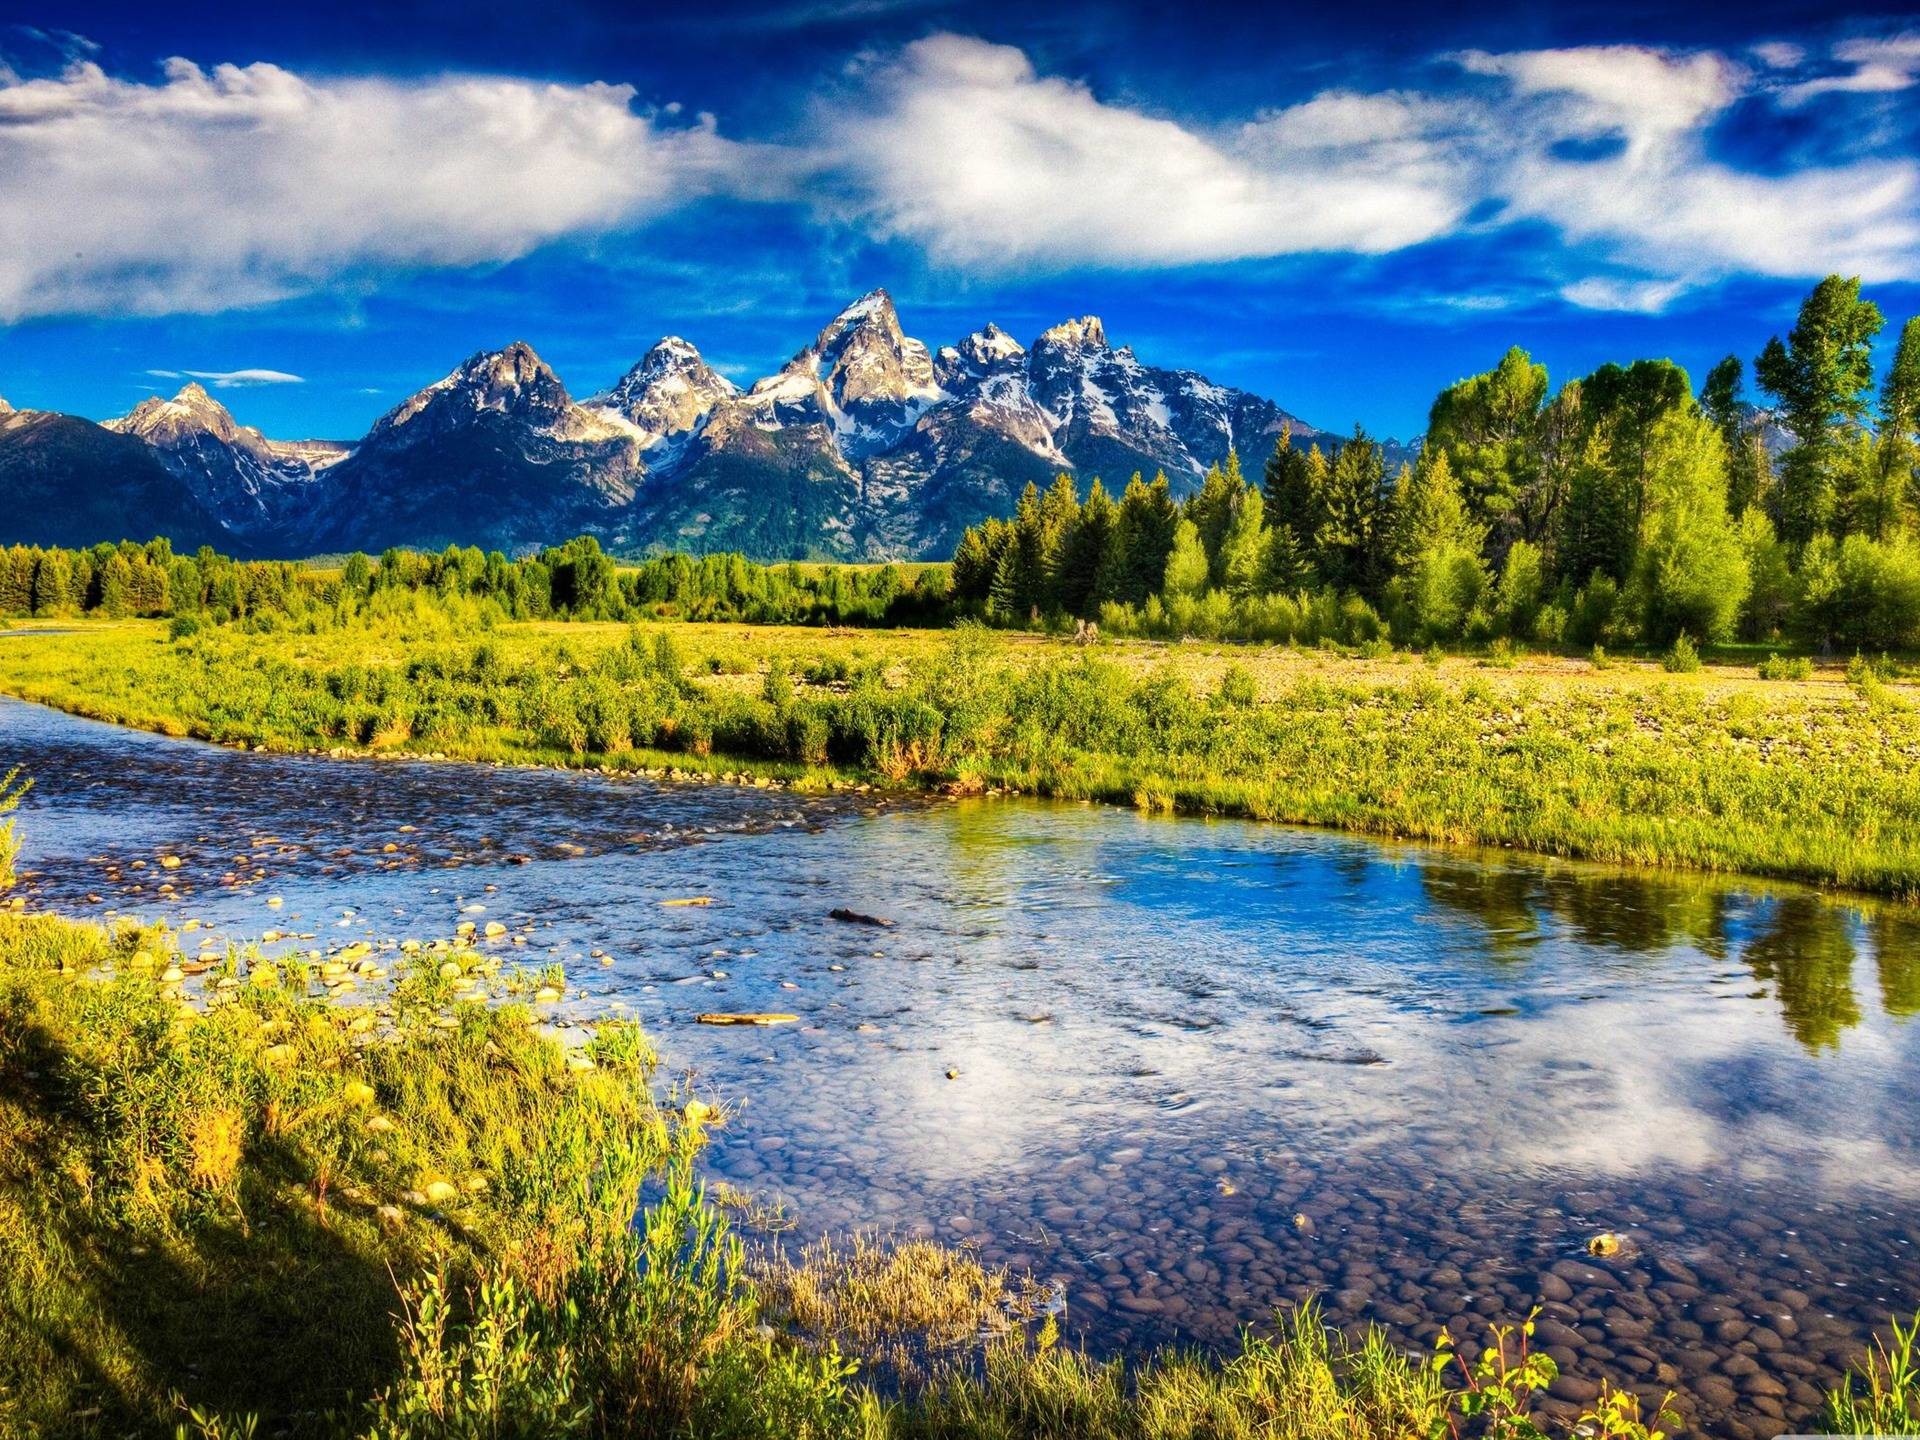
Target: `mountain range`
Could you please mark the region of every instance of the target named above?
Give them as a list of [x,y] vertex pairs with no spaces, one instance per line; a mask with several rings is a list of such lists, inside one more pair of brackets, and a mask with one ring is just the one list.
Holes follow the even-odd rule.
[[776,373],[743,389],[719,373],[683,338],[662,338],[609,392],[579,401],[525,342],[477,355],[382,416],[359,442],[275,441],[240,423],[198,383],[104,423],[0,405],[0,543],[79,544],[165,533],[181,548],[207,542],[234,554],[270,557],[457,544],[519,552],[588,532],[618,553],[740,551],[759,559],[945,558],[967,524],[1010,511],[1024,485],[1065,471],[1118,488],[1135,472],[1164,471],[1180,495],[1235,449],[1255,471],[1285,426],[1299,445],[1332,439],[1267,400],[1188,371],[1157,368],[1110,344],[1098,317],[1067,320],[1024,346],[993,324],[935,352],[903,332],[891,297],[877,289],[845,309]]

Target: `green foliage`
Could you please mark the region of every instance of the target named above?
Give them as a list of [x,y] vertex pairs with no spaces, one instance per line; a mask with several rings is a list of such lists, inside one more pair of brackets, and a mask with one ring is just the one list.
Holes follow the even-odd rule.
[[1770,655],[1757,666],[1758,677],[1764,680],[1787,681],[1805,680],[1811,678],[1813,667],[1810,658],[1800,656],[1783,658],[1776,654]]
[[1668,651],[1662,656],[1661,663],[1663,669],[1670,673],[1695,673],[1701,669],[1702,663],[1696,647],[1688,635],[1683,631],[1677,635]]
[[1177,524],[1172,548],[1168,558],[1161,590],[1169,599],[1178,596],[1196,596],[1205,590],[1208,579],[1209,563],[1198,529],[1192,520],[1183,518]]
[[17,766],[0,775],[0,893],[7,891],[15,882],[14,864],[19,852],[19,842],[12,815],[31,785],[31,780],[22,777]]
[[1871,1352],[1840,1386],[1829,1393],[1823,1421],[1824,1433],[1846,1436],[1905,1435],[1920,1433],[1920,1362],[1916,1362],[1916,1346],[1920,1341],[1920,1313],[1903,1326],[1897,1318],[1891,1323],[1892,1340],[1877,1339]]
[[1465,495],[1470,514],[1483,525],[1498,526],[1517,515],[1540,476],[1539,422],[1548,387],[1547,371],[1515,346],[1492,371],[1468,378],[1443,391],[1430,409],[1427,446],[1445,453]]

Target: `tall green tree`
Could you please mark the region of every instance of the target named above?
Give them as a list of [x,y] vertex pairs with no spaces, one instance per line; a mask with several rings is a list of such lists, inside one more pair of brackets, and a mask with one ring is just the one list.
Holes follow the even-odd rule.
[[1777,507],[1781,537],[1797,545],[1830,526],[1834,518],[1835,456],[1843,432],[1864,422],[1872,379],[1871,343],[1885,323],[1878,307],[1860,296],[1860,279],[1832,275],[1821,281],[1802,303],[1795,324],[1784,341],[1778,335],[1769,340],[1755,364],[1756,379],[1779,403],[1782,421],[1798,442],[1782,459]]
[[1146,484],[1136,472],[1123,493],[1097,587],[1100,598],[1138,605],[1162,585],[1179,515],[1164,474],[1157,474],[1152,484]]
[[1920,316],[1905,322],[1881,389],[1877,446],[1877,528],[1869,533],[1883,540],[1895,528],[1912,529],[1920,512]]
[[1230,452],[1226,463],[1208,468],[1200,488],[1185,504],[1184,513],[1193,523],[1209,559],[1211,579],[1217,584],[1221,582],[1224,571],[1223,543],[1245,488],[1236,455]]
[[1682,633],[1715,642],[1731,636],[1751,584],[1747,551],[1725,505],[1725,443],[1708,417],[1688,409],[1672,411],[1656,422],[1648,438],[1646,515],[1629,591],[1647,639],[1663,645]]
[[1263,587],[1267,555],[1264,497],[1260,488],[1245,486],[1221,542],[1218,566],[1218,583],[1237,598],[1260,593]]
[[1493,370],[1464,379],[1440,393],[1429,413],[1426,447],[1445,451],[1475,519],[1492,528],[1520,529],[1527,502],[1540,479],[1539,422],[1548,389],[1548,372],[1519,347],[1513,347]]
[[1079,507],[1060,543],[1055,570],[1055,585],[1059,606],[1070,615],[1085,617],[1094,613],[1098,604],[1097,590],[1101,565],[1117,521],[1117,510],[1098,477],[1092,481],[1086,501]]
[[1325,516],[1314,538],[1315,567],[1330,585],[1367,594],[1374,593],[1384,578],[1390,526],[1390,505],[1384,477],[1384,456],[1381,447],[1357,425],[1353,437],[1341,446],[1327,472],[1321,508]]
[[1263,504],[1268,524],[1274,527],[1289,526],[1296,535],[1311,535],[1318,527],[1321,518],[1312,510],[1317,497],[1312,485],[1308,454],[1293,445],[1292,422],[1283,422],[1282,429],[1264,466],[1262,481]]
[[1208,585],[1209,561],[1196,524],[1191,518],[1183,517],[1177,522],[1172,546],[1166,564],[1161,588],[1168,596],[1201,594]]

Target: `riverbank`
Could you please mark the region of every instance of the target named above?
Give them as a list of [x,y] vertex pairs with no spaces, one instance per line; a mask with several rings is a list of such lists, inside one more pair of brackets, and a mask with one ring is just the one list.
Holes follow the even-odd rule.
[[[414,951],[357,945],[315,960],[269,960],[253,949],[191,957],[166,932],[0,911],[0,1432],[37,1435],[252,1434],[419,1436],[660,1434],[705,1437],[1163,1437],[1186,1436],[1389,1437],[1434,1433],[1507,1386],[1493,1413],[1524,1416],[1558,1377],[1545,1355],[1464,1336],[1460,1360],[1410,1361],[1376,1338],[1354,1344],[1322,1328],[1311,1307],[1292,1313],[1226,1364],[1169,1354],[1126,1368],[1095,1363],[1060,1343],[1059,1313],[1038,1293],[939,1246],[825,1248],[784,1262],[751,1258],[696,1170],[707,1132],[726,1116],[701,1097],[655,1087],[652,1050],[633,1026],[609,1022],[569,1048],[538,1023],[536,985],[452,937]],[[1583,1384],[1591,1405],[1554,1408],[1574,1433],[1642,1437],[1633,1395]]]
[[1559,856],[1786,878],[1910,898],[1920,892],[1920,710],[1907,687],[1828,670],[1804,680],[1768,680],[1725,668],[1673,676],[1654,666],[1524,656],[1505,667],[1472,660],[1129,642],[1086,649],[1041,637],[980,632],[858,632],[710,625],[511,624],[469,634],[431,610],[409,621],[295,632],[212,629],[175,641],[157,623],[80,624],[67,634],[11,637],[0,649],[0,691],[85,715],[177,735],[264,747],[756,776],[806,789],[864,782],[969,791],[1006,787],[1050,796],[1327,826],[1390,837],[1506,846]]

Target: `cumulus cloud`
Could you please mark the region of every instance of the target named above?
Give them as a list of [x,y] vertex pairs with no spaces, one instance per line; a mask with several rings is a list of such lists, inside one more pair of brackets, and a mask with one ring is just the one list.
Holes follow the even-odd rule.
[[677,126],[636,110],[630,88],[463,76],[406,83],[376,79],[309,79],[271,64],[202,68],[176,58],[154,84],[116,78],[86,59],[47,79],[0,78],[0,320],[58,312],[154,313],[220,309],[284,297],[358,270],[507,261],[561,236],[632,225],[689,196],[712,192],[757,169],[709,121]]
[[1712,159],[1711,130],[1756,84],[1748,69],[1722,55],[1612,46],[1450,56],[1467,77],[1465,89],[1373,92],[1329,91],[1230,128],[1186,123],[1101,99],[1085,83],[1039,73],[1021,50],[940,34],[866,70],[861,98],[837,119],[831,158],[851,178],[851,203],[883,234],[913,240],[947,263],[974,268],[1171,265],[1317,251],[1383,253],[1463,230],[1537,220],[1587,249],[1609,274],[1568,282],[1561,294],[1574,304],[1645,311],[1661,309],[1691,286],[1736,272],[1798,277],[1840,268],[1878,281],[1913,274],[1920,254],[1920,169],[1911,155],[1775,174],[1739,170]]
[[1310,114],[1274,116],[1231,133],[1213,134],[1138,110],[1104,102],[1079,81],[1039,74],[1021,50],[954,35],[922,39],[866,74],[862,95],[830,122],[832,161],[847,177],[856,208],[886,235],[914,240],[945,262],[966,266],[1181,264],[1316,250],[1383,252],[1441,234],[1460,220],[1460,200],[1446,182],[1444,159],[1415,135],[1389,138],[1406,152],[1389,161],[1375,156],[1375,112],[1394,108],[1387,97],[1329,97]]
[[217,372],[193,370],[149,369],[146,373],[152,377],[170,379],[187,379],[204,381],[218,389],[255,387],[253,386],[306,383],[304,377],[279,370],[263,368],[246,368],[231,371]]
[[1043,73],[1021,49],[938,33],[896,51],[862,56],[792,131],[749,145],[722,136],[711,117],[638,109],[629,87],[459,75],[418,81],[305,77],[269,64],[207,69],[176,59],[151,83],[115,77],[79,48],[47,79],[0,73],[0,322],[38,314],[206,311],[275,299],[362,274],[507,261],[566,236],[623,231],[704,195],[806,203],[865,233],[910,243],[952,267],[984,273],[1103,267],[1153,268],[1317,252],[1369,255],[1524,224],[1558,237],[1556,286],[1569,304],[1648,312],[1729,274],[1805,277],[1840,270],[1877,281],[1920,275],[1920,158],[1891,141],[1824,166],[1736,167],[1715,147],[1720,128],[1746,104],[1794,107],[1819,94],[1880,95],[1920,81],[1920,34],[1853,38],[1816,61],[1777,40],[1732,56],[1617,46],[1452,55],[1416,88],[1328,91],[1252,116],[1193,118],[1102,95],[1079,77]]

